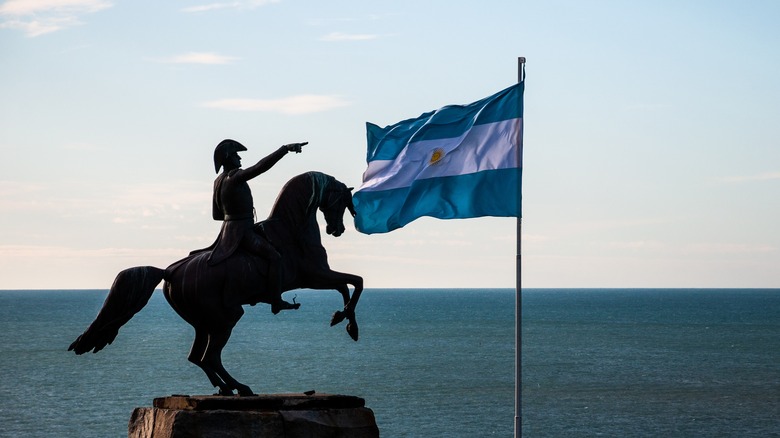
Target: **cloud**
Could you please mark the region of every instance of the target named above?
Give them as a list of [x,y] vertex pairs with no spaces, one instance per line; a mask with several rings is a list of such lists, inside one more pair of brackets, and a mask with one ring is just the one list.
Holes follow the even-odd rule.
[[82,24],[80,17],[86,14],[94,13],[114,6],[110,2],[103,0],[9,0],[0,5],[0,28],[5,28],[21,30],[29,37],[35,37]]
[[82,152],[89,152],[104,151],[107,149],[100,145],[90,143],[78,142],[70,142],[72,143],[67,143],[62,146],[62,149],[67,151]]
[[291,115],[298,115],[325,111],[350,105],[351,103],[343,99],[339,96],[329,95],[298,95],[289,97],[277,99],[251,99],[245,98],[223,99],[206,102],[201,105],[202,107],[235,111],[255,111],[276,112]]
[[163,62],[181,64],[198,64],[215,65],[228,64],[240,58],[221,55],[209,52],[191,52],[185,54],[177,55],[163,60]]
[[38,260],[49,257],[62,259],[75,258],[91,258],[98,259],[122,257],[126,258],[131,257],[137,258],[142,257],[150,258],[155,257],[162,257],[174,259],[181,256],[181,249],[171,248],[154,248],[150,249],[140,248],[78,248],[59,246],[31,245],[0,245],[0,259],[17,260],[21,258],[28,258],[34,260]]
[[325,35],[320,38],[321,41],[333,42],[348,41],[361,41],[377,39],[379,35],[373,34],[349,34],[338,32],[332,32],[332,33]]
[[182,9],[183,12],[192,13],[206,12],[215,10],[228,9],[251,9],[270,4],[279,2],[281,0],[244,0],[246,1],[219,2],[188,7]]
[[673,106],[668,104],[656,103],[636,103],[628,106],[624,108],[628,111],[653,112],[667,110]]
[[647,240],[636,240],[632,241],[616,241],[607,243],[608,247],[616,249],[629,250],[649,250],[662,249],[666,248],[666,244],[657,241]]
[[149,224],[148,218],[155,218],[156,222],[176,224],[192,220],[210,212],[211,198],[210,186],[199,181],[169,181],[165,183],[124,185],[120,184],[104,184],[98,187],[88,181],[78,182],[27,183],[9,181],[0,181],[0,210],[10,217],[49,217],[89,223],[127,223]]
[[682,248],[683,253],[701,255],[705,254],[710,255],[734,255],[757,254],[763,254],[776,252],[777,248],[768,244],[753,244],[731,243],[702,243],[687,245]]
[[357,17],[358,16],[350,17],[346,16],[338,17],[331,17],[311,18],[307,20],[307,24],[313,26],[330,26],[334,24],[338,24],[371,21],[379,21],[400,16],[400,13],[386,13],[384,14],[373,14]]
[[753,181],[761,181],[776,180],[780,179],[780,172],[767,172],[753,175],[735,176],[727,177],[723,178],[723,182],[728,182],[735,183]]

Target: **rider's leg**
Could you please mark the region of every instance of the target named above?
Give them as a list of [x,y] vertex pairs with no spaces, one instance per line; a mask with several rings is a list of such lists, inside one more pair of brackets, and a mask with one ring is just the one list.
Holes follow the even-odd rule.
[[281,262],[281,256],[277,250],[265,240],[253,233],[247,233],[242,243],[248,250],[265,258],[269,263],[268,277],[267,282],[268,293],[271,299],[272,311],[275,315],[282,310],[293,309],[297,309],[298,306],[286,302],[281,298],[282,290],[281,279],[282,281]]

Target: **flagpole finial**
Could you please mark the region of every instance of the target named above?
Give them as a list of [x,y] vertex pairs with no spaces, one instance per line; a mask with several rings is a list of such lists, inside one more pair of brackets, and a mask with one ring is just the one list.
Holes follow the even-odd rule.
[[526,58],[524,57],[518,57],[518,83],[520,83],[524,81],[525,77],[525,68]]

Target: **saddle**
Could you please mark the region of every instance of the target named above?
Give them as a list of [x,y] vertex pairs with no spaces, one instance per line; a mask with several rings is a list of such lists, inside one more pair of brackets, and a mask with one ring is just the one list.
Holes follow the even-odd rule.
[[[171,274],[186,264],[188,269],[209,270],[215,272],[218,277],[224,278],[222,290],[218,291],[222,296],[223,304],[228,307],[247,304],[254,306],[260,302],[271,304],[271,300],[267,293],[265,285],[268,277],[269,262],[261,256],[251,253],[239,247],[228,257],[216,264],[210,264],[209,260],[215,245],[209,247],[192,251],[188,256],[170,265],[166,270],[166,277],[170,278]],[[203,293],[215,292],[203,289]]]

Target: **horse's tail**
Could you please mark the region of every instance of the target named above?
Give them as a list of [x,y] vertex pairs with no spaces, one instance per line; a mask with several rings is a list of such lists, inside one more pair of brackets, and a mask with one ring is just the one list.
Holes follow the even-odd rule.
[[126,269],[118,274],[102,307],[96,318],[82,335],[81,334],[67,349],[79,355],[89,351],[98,352],[115,339],[120,328],[146,305],[157,285],[163,280],[164,270],[149,266]]

